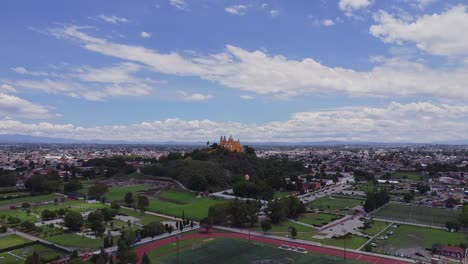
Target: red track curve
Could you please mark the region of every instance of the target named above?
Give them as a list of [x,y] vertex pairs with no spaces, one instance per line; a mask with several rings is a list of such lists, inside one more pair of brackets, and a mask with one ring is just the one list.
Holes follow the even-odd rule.
[[[314,252],[329,255],[344,257],[344,251],[340,250],[304,244],[280,240],[264,237],[255,236],[251,235],[250,238],[253,241],[270,244],[278,246],[282,245],[286,245],[305,248],[308,252]],[[346,252],[346,258],[377,264],[408,264],[408,262],[385,258],[383,257],[373,256],[352,252]],[[179,237],[180,240],[184,240],[196,238],[231,238],[247,240],[248,236],[247,234],[233,233],[221,233],[213,232],[211,233],[201,233],[184,235]],[[135,252],[139,259],[139,264],[141,263],[141,260],[144,253],[148,253],[156,248],[167,244],[176,242],[176,238],[174,236],[152,242],[144,245],[136,249]]]

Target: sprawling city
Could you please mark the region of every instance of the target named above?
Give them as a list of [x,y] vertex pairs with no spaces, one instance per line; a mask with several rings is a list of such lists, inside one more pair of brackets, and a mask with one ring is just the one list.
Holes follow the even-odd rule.
[[0,264],[333,264],[468,264],[468,2],[464,0],[140,0],[65,1],[5,0],[0,3],[0,59]]

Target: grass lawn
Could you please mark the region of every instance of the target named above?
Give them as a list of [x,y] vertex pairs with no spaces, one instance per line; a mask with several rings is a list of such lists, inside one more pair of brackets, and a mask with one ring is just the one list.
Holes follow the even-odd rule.
[[287,197],[288,196],[292,193],[288,192],[282,191],[275,191],[274,194],[274,199]]
[[377,252],[383,253],[388,251],[393,252],[399,249],[412,248],[418,247],[425,248],[431,248],[433,244],[454,245],[458,245],[463,242],[467,242],[466,234],[462,232],[448,232],[444,230],[434,229],[423,227],[407,225],[400,225],[400,228],[390,228],[395,234],[388,236],[388,240],[375,240],[380,245],[374,250]]
[[164,191],[159,194],[158,199],[164,200],[175,203],[186,204],[191,202],[196,196],[194,193],[182,191],[172,190],[168,191]]
[[414,172],[396,172],[392,174],[391,178],[394,179],[408,179],[414,181],[418,181],[422,180],[422,176],[420,173]]
[[110,187],[108,192],[104,194],[104,197],[108,200],[114,201],[117,200],[124,200],[126,193],[131,192],[136,196],[137,192],[147,190],[153,188],[151,185],[146,185],[142,184],[140,185],[123,186],[119,187]]
[[16,204],[20,204],[24,202],[27,202],[31,204],[32,205],[38,202],[41,202],[54,200],[54,199],[59,197],[59,196],[52,194],[48,194],[50,195],[41,195],[26,197],[13,199],[5,200],[0,201],[0,206],[3,206]]
[[[360,263],[360,262],[348,260],[343,260],[337,257],[318,254],[305,254],[282,250],[267,244],[251,243],[241,240],[216,238],[204,244],[200,247],[192,250],[190,246],[179,253],[179,263],[193,263],[216,264],[221,262],[225,264],[252,263],[292,263],[301,264],[316,263],[320,264],[331,263]],[[163,257],[157,258],[158,264],[175,263],[177,257],[174,251],[170,251],[173,253]],[[287,258],[291,258],[294,262],[287,262]]]
[[361,204],[364,200],[354,199],[339,198],[329,197],[324,197],[307,204],[308,208],[327,210],[337,210],[341,209],[352,208],[356,206]]
[[189,202],[185,204],[175,203],[163,200],[158,199],[154,199],[150,200],[150,204],[147,210],[181,218],[183,210],[186,218],[196,220],[200,220],[207,216],[209,207],[212,205],[220,203],[225,203],[225,200],[219,200],[206,197],[201,198],[194,198]]
[[373,236],[374,235],[375,235],[385,228],[388,227],[389,223],[380,221],[374,220],[372,226],[369,228],[364,230],[360,229],[359,229],[362,233]]
[[135,217],[141,220],[138,223],[145,224],[152,222],[156,222],[167,221],[168,219],[161,217],[143,213],[143,214],[139,211],[130,210],[130,209],[121,208],[120,210],[119,208],[119,214],[122,214]]
[[66,234],[62,234],[49,237],[45,238],[47,240],[54,243],[67,247],[74,247],[79,248],[83,250],[95,250],[100,248],[103,244],[103,239],[91,239],[83,237],[80,236],[72,233],[64,233]]
[[8,210],[2,210],[0,211],[0,215],[4,215],[7,217],[2,221],[5,221],[6,223],[8,216],[17,217],[21,219],[21,221],[29,221],[33,223],[37,222],[37,218],[31,213],[29,216],[26,211],[24,211],[21,209],[16,210],[12,209]]
[[38,214],[41,215],[42,210],[57,210],[61,208],[80,212],[87,211],[95,209],[99,209],[104,208],[110,206],[100,203],[88,203],[87,204],[85,200],[70,200],[63,203],[55,204],[50,204],[46,205],[36,206],[32,209],[33,212]]
[[0,256],[0,264],[7,264],[18,263],[22,263],[25,261],[21,259],[11,255],[7,253],[1,253]]
[[[148,255],[152,261],[154,259],[158,260],[162,256],[168,255],[172,253],[177,250],[177,244],[175,243],[171,243],[169,244],[163,245],[155,249],[148,254]],[[207,238],[197,238],[193,239],[183,240],[179,241],[179,249],[182,248],[187,248],[191,249],[193,244],[194,245],[212,242],[213,239]]]
[[0,237],[0,248],[2,249],[19,245],[27,243],[32,242],[32,241],[17,235],[8,235],[6,236]]
[[342,238],[338,239],[333,238],[321,239],[312,239],[314,238],[309,239],[309,240],[318,242],[327,245],[339,247],[344,247],[346,242],[346,248],[355,249],[357,249],[362,245],[367,242],[368,239],[360,236],[355,235],[351,235],[351,237],[346,239],[346,241]]
[[311,214],[306,214],[301,216],[298,221],[319,227],[327,224],[335,220],[342,218],[342,216],[338,215],[331,214],[317,213],[318,214],[313,213]]
[[442,208],[437,208],[411,205],[390,203],[385,207],[376,212],[373,217],[397,221],[400,221],[413,223],[430,225],[445,226],[446,221],[451,220],[456,220],[461,212],[459,211]]

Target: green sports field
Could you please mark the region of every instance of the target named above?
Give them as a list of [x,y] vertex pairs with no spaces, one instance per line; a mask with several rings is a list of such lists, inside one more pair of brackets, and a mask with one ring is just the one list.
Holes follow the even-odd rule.
[[324,197],[307,204],[307,208],[308,207],[312,209],[331,210],[335,210],[351,208],[361,204],[364,200],[354,199],[337,198],[331,197]]
[[445,226],[446,221],[451,220],[456,220],[461,212],[459,211],[442,208],[428,207],[408,205],[404,204],[398,204],[392,203],[389,204],[372,215],[373,217],[378,218],[386,219],[392,221],[399,221],[411,223],[438,226]]
[[462,232],[448,232],[444,230],[408,225],[401,225],[397,228],[389,228],[388,230],[394,231],[394,235],[388,236],[388,240],[373,240],[380,245],[373,251],[384,253],[388,251],[393,252],[399,249],[412,248],[431,248],[433,244],[454,245],[458,245],[461,243],[467,243],[468,236]]
[[[220,263],[227,264],[250,263],[264,263],[272,264],[289,263],[304,264],[315,263],[319,264],[334,263],[361,263],[356,261],[346,260],[346,261],[341,258],[333,256],[327,256],[318,254],[300,253],[279,249],[270,245],[255,243],[233,239],[225,239],[218,238],[205,241],[200,247],[193,249],[191,245],[187,245],[179,254],[179,263],[193,263],[216,264]],[[157,256],[151,259],[154,262],[161,264],[177,263],[177,254],[172,249],[169,255]]]
[[207,197],[197,198],[191,193],[179,191],[167,191],[160,194],[162,198],[151,199],[149,204],[148,210],[151,211],[168,215],[177,217],[181,217],[183,211],[186,218],[196,220],[200,220],[207,216],[209,207],[212,205],[220,203],[225,203],[225,200],[219,200]]
[[117,200],[124,200],[126,193],[131,192],[136,196],[137,192],[147,190],[153,188],[151,185],[146,185],[142,184],[140,185],[136,185],[117,187],[110,187],[108,192],[104,194],[104,197],[108,200],[114,201]]
[[55,198],[59,198],[62,196],[58,196],[53,194],[48,194],[50,195],[42,195],[26,197],[13,199],[5,200],[0,201],[0,206],[5,206],[15,204],[20,204],[24,202],[27,202],[31,204],[32,205],[38,202],[51,201],[55,199]]
[[420,173],[414,172],[396,172],[392,174],[391,178],[394,179],[408,179],[414,181],[419,181],[422,179],[422,175]]
[[298,221],[319,227],[327,224],[335,220],[342,218],[342,216],[340,215],[329,214],[319,213],[313,213],[311,214],[305,214],[301,216],[298,220]]
[[32,242],[32,241],[17,235],[8,235],[6,236],[0,237],[0,249],[2,249],[19,245],[27,243]]
[[96,250],[100,248],[103,244],[103,240],[101,239],[91,239],[72,233],[65,233],[57,235],[56,235],[49,237],[43,238],[51,242],[67,247],[75,247],[84,250]]

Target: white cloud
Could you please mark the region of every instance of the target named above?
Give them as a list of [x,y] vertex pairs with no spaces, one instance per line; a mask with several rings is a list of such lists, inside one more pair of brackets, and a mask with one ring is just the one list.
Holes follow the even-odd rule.
[[188,10],[188,5],[186,1],[184,0],[170,0],[169,2],[170,4],[178,9],[186,11]]
[[417,102],[407,104],[393,103],[383,107],[354,107],[315,111],[294,113],[289,120],[269,122],[260,124],[245,124],[234,122],[216,122],[208,120],[185,120],[174,118],[161,121],[144,122],[139,124],[89,127],[81,127],[70,124],[54,124],[45,122],[36,124],[29,124],[7,119],[0,120],[0,134],[22,134],[79,139],[154,141],[176,140],[181,141],[203,141],[217,139],[221,134],[231,133],[243,141],[274,141],[295,142],[336,140],[351,141],[404,142],[435,142],[451,140],[468,140],[468,105],[456,105],[436,104],[428,102]]
[[98,18],[106,22],[114,24],[128,23],[130,21],[127,18],[115,16],[116,15],[108,16],[102,14],[98,16]]
[[0,92],[0,117],[19,118],[37,119],[41,119],[50,118],[49,109],[41,105],[35,104],[28,101],[15,96],[9,95]]
[[347,16],[351,16],[354,11],[365,8],[369,6],[373,3],[372,0],[340,0],[338,5],[340,9],[340,10],[344,11]]
[[148,79],[142,79],[134,76],[137,72],[141,71],[144,67],[135,63],[126,62],[106,67],[97,68],[85,65],[68,70],[66,73],[47,73],[47,76],[55,76],[54,78],[38,79],[20,79],[11,82],[19,88],[36,90],[47,93],[54,94],[61,94],[75,98],[81,98],[94,101],[102,101],[109,97],[122,96],[143,96],[150,95],[153,90],[152,86],[158,82]]
[[384,11],[380,11],[375,17],[376,24],[370,27],[371,34],[379,38],[386,43],[391,43],[402,44],[406,42],[414,43],[417,48],[434,55],[454,56],[461,55],[468,55],[468,26],[468,16],[467,7],[459,5],[451,8],[439,14],[427,15],[415,18],[414,21],[406,21],[399,19]]
[[179,95],[183,101],[204,101],[209,100],[213,98],[213,96],[209,94],[205,94],[195,93],[191,94],[183,91],[179,91]]
[[322,22],[323,25],[329,27],[327,26],[331,26],[335,25],[335,22],[333,20],[329,19],[324,19]]
[[0,92],[15,93],[18,91],[12,86],[8,84],[3,84],[1,85],[0,86]]
[[184,56],[176,52],[162,53],[144,47],[114,43],[105,39],[93,37],[81,31],[79,27],[71,26],[61,29],[56,29],[52,31],[57,37],[78,41],[85,49],[113,57],[144,64],[156,72],[181,76],[197,76],[205,80],[215,81],[222,85],[244,91],[281,97],[287,97],[308,94],[344,94],[352,96],[393,97],[425,96],[443,99],[455,99],[459,100],[468,99],[468,67],[464,65],[457,68],[435,69],[421,63],[413,62],[402,59],[385,59],[368,71],[356,71],[352,69],[337,67],[328,67],[311,58],[306,58],[299,60],[293,60],[281,55],[271,55],[261,50],[249,51],[228,44],[222,53],[200,56],[196,55]]
[[153,35],[152,34],[144,31],[140,33],[140,36],[143,38],[149,38]]
[[232,5],[234,6],[226,7],[224,10],[228,13],[236,15],[245,15],[245,14],[247,10],[247,6],[243,5]]
[[270,14],[271,16],[275,17],[279,15],[279,10],[273,9],[271,11],[270,9]]
[[241,95],[240,98],[246,100],[252,100],[255,98],[253,96],[249,95]]

